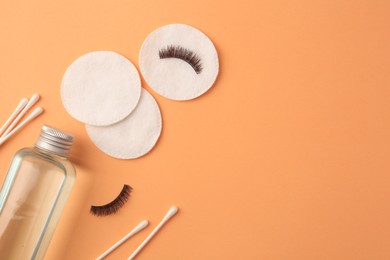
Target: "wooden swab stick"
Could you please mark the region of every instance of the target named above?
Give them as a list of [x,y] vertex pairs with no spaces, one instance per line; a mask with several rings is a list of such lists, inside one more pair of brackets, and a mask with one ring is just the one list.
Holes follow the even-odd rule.
[[43,110],[41,107],[37,107],[30,115],[15,128],[5,136],[2,136],[0,139],[0,145],[1,145],[20,130],[21,129],[31,121],[43,112]]
[[19,113],[26,105],[28,103],[28,99],[27,98],[23,98],[19,103],[17,106],[14,111],[1,128],[0,131],[0,135],[9,125],[15,118]]
[[148,225],[148,221],[146,220],[144,220],[141,222],[131,231],[124,237],[116,243],[105,252],[96,259],[97,260],[101,260],[109,254],[123,243],[128,239],[138,232],[144,228]]
[[178,209],[176,206],[172,206],[167,213],[163,219],[149,235],[134,252],[128,259],[129,260],[133,260],[136,256],[143,248],[153,237],[163,226],[165,223],[177,213]]
[[10,133],[15,126],[20,120],[28,111],[38,100],[40,96],[39,95],[35,93],[28,102],[27,104],[12,123],[3,134],[1,137],[3,138],[4,137]]

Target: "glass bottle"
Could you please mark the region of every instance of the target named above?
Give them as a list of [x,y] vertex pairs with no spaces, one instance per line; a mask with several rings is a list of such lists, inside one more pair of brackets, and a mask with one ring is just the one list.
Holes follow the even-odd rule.
[[38,140],[33,148],[23,148],[16,153],[12,161],[0,192],[0,260],[20,260],[43,259],[53,233],[75,180],[76,175],[75,170],[71,162],[67,160],[68,154],[73,142],[74,136],[47,126],[43,126]]

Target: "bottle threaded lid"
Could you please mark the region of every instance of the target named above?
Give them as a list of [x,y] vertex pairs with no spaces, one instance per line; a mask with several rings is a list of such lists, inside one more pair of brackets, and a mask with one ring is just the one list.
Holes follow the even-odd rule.
[[35,144],[35,147],[43,151],[49,152],[54,154],[58,156],[67,158],[72,145],[73,144],[74,136],[72,135],[57,129],[44,125],[42,127],[40,135],[38,139]]

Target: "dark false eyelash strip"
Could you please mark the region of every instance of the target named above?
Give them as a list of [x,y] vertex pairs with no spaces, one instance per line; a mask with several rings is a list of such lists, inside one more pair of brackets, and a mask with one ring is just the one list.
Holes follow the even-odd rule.
[[182,60],[186,62],[190,65],[191,65],[197,74],[200,74],[203,68],[202,67],[201,59],[200,58],[197,54],[192,51],[180,46],[170,45],[165,48],[159,50],[159,55],[160,59],[173,58],[177,58]]
[[97,216],[105,216],[109,215],[114,214],[127,202],[130,196],[131,190],[132,192],[132,187],[126,184],[125,183],[122,190],[116,198],[111,202],[107,204],[99,206],[91,206],[90,211],[91,214]]

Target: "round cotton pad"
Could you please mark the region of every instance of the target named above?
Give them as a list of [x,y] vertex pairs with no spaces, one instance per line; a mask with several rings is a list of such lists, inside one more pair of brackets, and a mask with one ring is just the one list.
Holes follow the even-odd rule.
[[135,67],[128,59],[117,53],[110,51],[99,51],[86,54],[75,60],[67,69],[62,79],[61,94],[63,104],[68,113],[76,119],[84,123],[91,125],[101,126],[113,124],[121,120],[130,114],[135,108],[140,97],[141,90],[140,77]]
[[144,42],[141,48],[139,58],[140,68],[141,72],[149,86],[162,96],[175,100],[188,100],[193,99],[205,93],[212,85],[215,81],[219,70],[219,65],[217,52],[211,40],[204,34],[200,31],[190,26],[182,24],[172,24],[161,27],[150,34]]
[[146,90],[142,89],[140,101],[135,109],[131,114],[121,121],[115,124],[108,126],[94,126],[86,125],[86,129],[90,137],[96,146],[105,153],[115,158],[124,159],[133,159],[146,154],[154,147],[160,135],[162,126],[162,121],[159,108],[154,98]]

